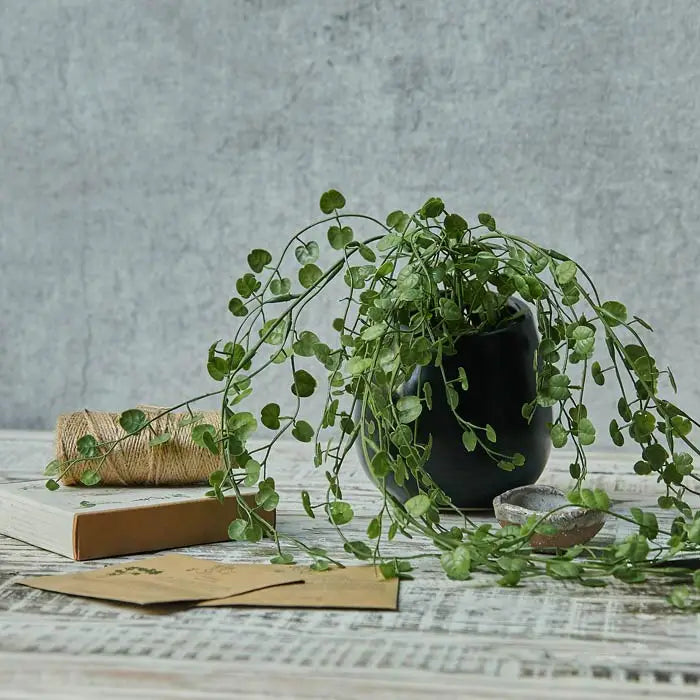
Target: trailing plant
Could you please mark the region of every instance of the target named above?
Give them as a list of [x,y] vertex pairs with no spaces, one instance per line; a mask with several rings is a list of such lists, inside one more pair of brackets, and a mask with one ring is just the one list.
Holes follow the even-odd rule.
[[[641,336],[652,328],[618,301],[602,299],[583,267],[560,252],[499,230],[493,217],[483,212],[473,224],[432,197],[415,212],[392,211],[384,222],[363,214],[344,213],[345,197],[331,189],[319,199],[324,217],[293,235],[276,260],[266,249],[253,249],[227,308],[238,323],[232,338],[209,346],[206,368],[219,388],[165,410],[161,415],[186,406],[194,443],[221,457],[221,468],[210,475],[210,496],[222,499],[225,492],[236,493],[241,516],[229,525],[230,539],[255,542],[268,535],[276,547],[274,563],[293,563],[295,547],[310,557],[315,570],[339,563],[332,555],[278,531],[259,516],[261,510],[273,510],[279,502],[271,467],[275,446],[284,435],[313,446],[314,464],[325,472],[327,489],[324,499],[314,503],[306,490],[301,491],[301,504],[310,518],[325,517],[336,530],[346,552],[377,564],[385,577],[409,577],[412,557],[392,557],[391,541],[399,535],[428,537],[448,577],[461,580],[478,571],[494,574],[501,585],[512,586],[541,575],[599,587],[615,580],[631,584],[662,577],[676,581],[668,600],[679,609],[700,610],[700,574],[682,566],[677,557],[700,548],[700,513],[687,505],[686,493],[698,494],[699,477],[692,463],[700,452],[689,435],[699,423],[659,392],[662,382],[677,390],[670,368],[659,368]],[[441,366],[460,338],[511,323],[511,296],[532,305],[541,337],[535,364],[537,393],[521,410],[527,420],[538,406],[554,407],[550,436],[555,448],[573,447],[571,502],[632,522],[637,532],[607,547],[577,546],[548,555],[533,552],[528,541],[533,533],[552,533],[545,518],[499,529],[477,524],[451,506],[450,500],[424,469],[432,444],[417,441],[415,426],[422,412],[430,409],[434,387],[424,382],[418,396],[401,395],[402,386],[417,366]],[[584,486],[588,470],[586,448],[595,442],[597,429],[584,401],[591,386],[608,383],[618,392],[617,414],[607,427],[614,445],[635,442],[641,454],[633,469],[641,477],[659,482],[658,506],[671,512],[670,526],[661,528],[653,511],[633,508],[630,513],[614,512],[606,492]],[[368,525],[365,540],[348,539],[343,527],[353,519],[353,508],[342,496],[343,465],[356,442],[363,452],[382,497],[381,506]],[[476,424],[460,413],[458,388],[468,390],[469,378],[462,368],[454,378],[442,371],[442,382],[466,451],[484,448],[496,469],[515,470],[524,465],[524,455],[499,453],[494,427]],[[88,462],[83,483],[98,484],[100,465],[108,454],[153,423],[137,408],[120,415],[124,436],[106,444],[87,434],[78,441],[79,458],[47,466],[48,488],[55,489],[62,473],[77,462]],[[288,367],[291,409],[270,401],[257,416],[243,408],[261,375],[277,364]],[[314,301],[326,298],[332,281],[340,279],[346,291],[331,329],[335,342],[325,342],[304,324]],[[221,425],[206,424],[191,406],[212,394],[221,397]],[[420,492],[402,504],[385,487],[389,475],[400,485],[412,478]],[[321,227],[336,260],[323,268],[319,262],[321,250],[315,231]],[[305,409],[306,398],[324,390],[323,411],[313,421]],[[242,486],[257,486],[256,507],[250,507],[240,496]],[[374,226],[377,234],[359,241],[352,226]],[[152,436],[153,449],[170,438],[166,434]],[[607,360],[593,360],[598,343]],[[268,436],[262,444],[252,441],[262,433]]]

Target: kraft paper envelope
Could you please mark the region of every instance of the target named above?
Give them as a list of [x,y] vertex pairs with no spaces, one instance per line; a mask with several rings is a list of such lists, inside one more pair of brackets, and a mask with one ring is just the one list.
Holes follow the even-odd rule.
[[295,584],[263,589],[215,600],[207,600],[196,605],[201,607],[233,606],[370,609],[375,610],[398,610],[399,579],[384,579],[380,571],[373,566],[350,566],[345,568],[337,568],[322,572],[311,571],[307,568],[295,567],[295,573],[304,579],[304,584]]
[[268,587],[304,581],[298,570],[288,566],[264,564],[226,564],[179,554],[169,554],[108,566],[100,569],[61,575],[40,576],[21,579],[18,583],[38,589],[78,596],[125,602],[141,605],[187,601],[196,601],[245,593]]

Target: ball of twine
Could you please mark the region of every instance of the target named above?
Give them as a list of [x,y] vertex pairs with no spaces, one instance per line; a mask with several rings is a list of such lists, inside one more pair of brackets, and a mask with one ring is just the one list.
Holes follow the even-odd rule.
[[[146,486],[173,486],[205,482],[212,472],[220,468],[220,457],[192,442],[191,433],[192,425],[180,426],[179,421],[189,414],[165,414],[151,424],[152,431],[147,429],[125,439],[105,458],[99,469],[101,484],[113,486],[141,485]],[[59,415],[56,428],[56,458],[62,463],[80,457],[77,447],[77,439],[89,433],[100,443],[113,441],[124,436],[124,431],[119,424],[119,413],[85,411]],[[81,474],[88,470],[94,470],[100,462],[92,460],[77,463],[69,468],[61,478],[65,485],[79,484]],[[215,412],[205,412],[200,422],[220,426],[220,414]],[[139,406],[149,421],[165,409],[149,406]],[[152,438],[166,432],[172,436],[168,442],[153,446],[149,444]]]

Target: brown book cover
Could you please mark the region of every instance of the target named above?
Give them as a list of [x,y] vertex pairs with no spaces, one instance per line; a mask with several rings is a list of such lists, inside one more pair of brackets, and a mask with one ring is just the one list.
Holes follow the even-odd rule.
[[[54,492],[47,491],[42,481],[0,484],[0,533],[76,560],[86,560],[224,541],[228,540],[228,524],[239,515],[235,497],[227,496],[223,503],[205,496],[206,486],[163,487],[153,488],[131,487],[64,487]],[[262,518],[274,525],[276,512],[258,511]],[[255,508],[254,493],[245,493],[246,502]]]

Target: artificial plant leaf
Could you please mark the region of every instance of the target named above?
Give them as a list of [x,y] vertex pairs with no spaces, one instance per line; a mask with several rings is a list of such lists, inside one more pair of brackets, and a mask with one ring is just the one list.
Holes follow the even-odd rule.
[[624,304],[617,301],[605,301],[599,309],[598,309],[604,317],[607,323],[612,327],[625,323],[627,320],[627,310]]
[[259,330],[259,336],[263,342],[272,345],[279,345],[283,344],[286,338],[289,323],[287,315],[282,318],[272,318],[267,320]]
[[343,525],[351,521],[354,515],[352,507],[348,503],[341,501],[334,501],[328,505],[328,512],[331,522],[337,525]]
[[448,551],[443,554],[440,559],[441,565],[446,574],[450,579],[457,580],[465,580],[470,577],[471,555],[467,546],[463,545],[458,545],[454,550]]
[[296,396],[303,398],[311,396],[313,394],[317,384],[316,380],[310,373],[303,369],[299,369],[294,372],[294,382],[291,388],[292,393]]
[[134,433],[140,430],[146,424],[146,417],[143,411],[139,409],[130,409],[125,411],[120,415],[119,422],[121,427],[128,433]]
[[346,226],[340,227],[336,225],[333,225],[329,227],[327,235],[330,245],[337,250],[341,250],[353,240],[353,231],[351,227]]
[[405,396],[398,399],[396,404],[399,420],[403,423],[409,423],[415,420],[420,414],[422,410],[422,405],[420,399],[416,396]]
[[77,440],[76,446],[80,455],[87,458],[92,458],[98,455],[97,441],[94,436],[87,434]]
[[265,266],[272,262],[272,256],[266,249],[253,249],[247,258],[248,263],[251,269],[256,273],[261,273]]
[[235,316],[240,317],[245,317],[248,313],[248,309],[239,297],[234,297],[230,299],[228,307],[230,312]]
[[297,341],[294,342],[292,347],[296,355],[304,357],[312,357],[315,353],[314,347],[321,342],[316,334],[310,331],[302,331],[299,335]]
[[298,262],[303,265],[314,263],[319,258],[320,250],[318,244],[314,241],[310,241],[306,243],[303,243],[295,248],[295,256]]
[[80,476],[80,482],[86,486],[94,486],[100,483],[101,479],[100,475],[96,471],[92,470],[85,470]]
[[559,285],[563,286],[568,284],[574,280],[576,276],[577,268],[576,264],[572,260],[567,260],[558,264],[555,269],[555,278]]
[[299,442],[310,442],[314,435],[314,431],[311,425],[307,422],[303,420],[297,420],[292,430],[292,434]]
[[170,432],[166,432],[154,437],[149,441],[149,445],[152,447],[164,444],[170,441],[172,437]]
[[266,404],[261,411],[261,421],[264,426],[272,430],[277,430],[280,426],[280,406],[275,403]]
[[307,289],[311,287],[322,278],[323,274],[320,268],[316,265],[312,263],[308,263],[299,270],[298,276],[300,284]]
[[252,296],[261,286],[261,282],[251,273],[246,273],[236,281],[236,289],[240,296],[246,299]]
[[431,507],[432,504],[430,498],[424,494],[419,494],[405,501],[404,507],[409,514],[417,518],[426,514]]
[[336,210],[341,209],[345,206],[346,201],[343,195],[339,191],[332,189],[323,193],[320,199],[320,208],[323,213],[328,215],[332,213]]

